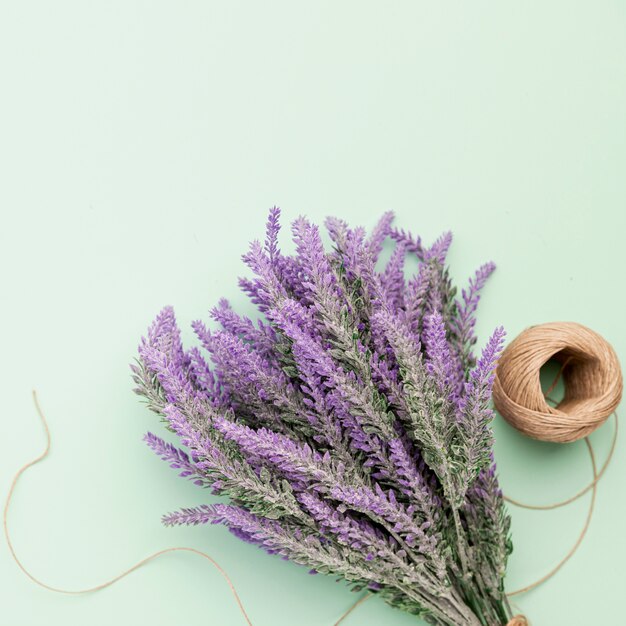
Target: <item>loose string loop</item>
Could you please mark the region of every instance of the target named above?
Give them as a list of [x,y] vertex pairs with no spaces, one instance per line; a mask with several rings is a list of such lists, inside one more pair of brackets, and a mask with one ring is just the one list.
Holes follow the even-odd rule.
[[[588,438],[584,438],[589,452],[593,471],[594,479],[592,483],[592,495],[588,511],[583,528],[574,544],[565,556],[549,572],[533,582],[523,587],[507,593],[507,596],[510,597],[524,593],[533,589],[545,582],[557,573],[574,554],[582,542],[586,534],[589,527],[594,509],[597,492],[597,481],[599,477],[597,471],[597,467],[593,448]],[[555,508],[561,504],[557,503],[557,505],[553,505],[546,507],[542,507],[542,511],[548,508]],[[537,508],[535,507],[526,507],[524,504],[520,505],[525,508]]]
[[614,414],[614,429],[610,447],[607,457],[594,479],[579,491],[572,496],[557,502],[545,505],[539,505],[526,503],[506,495],[503,497],[506,501],[521,508],[525,508],[531,510],[552,510],[569,504],[577,500],[594,488],[606,471],[612,458],[616,447],[618,431],[618,416],[616,411]]
[[32,395],[37,412],[45,429],[46,439],[46,445],[44,451],[38,456],[21,467],[16,473],[12,481],[5,503],[3,513],[3,523],[4,533],[12,558],[25,575],[34,583],[52,592],[71,595],[78,595],[91,593],[108,587],[154,559],[171,552],[189,552],[197,555],[207,560],[217,569],[228,585],[233,595],[242,615],[248,626],[252,626],[252,623],[246,612],[239,595],[232,581],[223,568],[208,554],[194,548],[181,546],[170,547],[156,552],[141,560],[120,574],[98,585],[84,589],[70,590],[52,586],[38,579],[26,568],[17,555],[10,536],[8,525],[8,513],[15,488],[19,479],[24,472],[47,457],[51,446],[51,439],[49,427],[39,404],[36,392],[33,390]]

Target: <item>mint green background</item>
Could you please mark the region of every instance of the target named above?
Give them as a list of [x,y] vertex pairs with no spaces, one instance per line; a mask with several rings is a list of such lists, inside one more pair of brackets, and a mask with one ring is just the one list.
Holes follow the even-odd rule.
[[[32,572],[51,584],[71,588],[95,585],[153,551],[177,543],[209,551],[231,575],[256,626],[330,626],[355,599],[343,585],[245,546],[220,527],[165,529],[160,524],[161,513],[205,501],[206,493],[179,478],[140,441],[145,430],[164,431],[132,393],[128,367],[142,333],[163,304],[173,304],[185,330],[224,294],[241,310],[251,310],[235,286],[247,241],[261,234],[267,208],[277,203],[288,221],[303,213],[320,222],[328,213],[371,227],[382,210],[394,209],[398,224],[431,240],[448,228],[456,234],[449,258],[453,276],[461,285],[479,263],[492,258],[499,267],[484,292],[477,328],[481,345],[495,324],[504,324],[511,338],[528,325],[553,320],[577,320],[604,334],[624,361],[626,346],[623,286],[626,141],[626,8],[623,2],[128,2],[0,2],[0,156],[1,388],[0,487],[5,494],[14,470],[41,451],[44,439],[31,402],[30,389],[37,388],[53,434],[52,456],[22,478],[9,520],[17,550]],[[36,587],[19,572],[0,543],[0,623],[10,626],[177,624],[238,625],[243,623],[221,577],[201,559],[185,554],[168,555],[101,593],[82,597],[58,596]],[[587,539],[570,563],[552,581],[516,601],[536,626],[616,624],[623,620],[626,497],[624,437],[620,436],[615,460],[600,485],[596,512]],[[513,496],[544,503],[570,495],[590,477],[584,444],[561,446],[532,442],[498,420],[496,451],[503,489]],[[515,548],[506,582],[511,589],[538,578],[568,550],[583,524],[587,499],[549,514],[512,510]],[[374,599],[354,613],[345,624],[407,626],[416,621]],[[608,425],[593,436],[601,459],[606,453],[612,428]]]

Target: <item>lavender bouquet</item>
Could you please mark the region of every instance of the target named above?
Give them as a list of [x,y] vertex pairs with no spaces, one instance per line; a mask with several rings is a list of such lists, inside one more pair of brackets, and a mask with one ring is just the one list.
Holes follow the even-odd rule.
[[[386,213],[370,235],[335,218],[325,221],[333,248],[325,251],[318,227],[299,217],[292,225],[296,254],[285,255],[278,249],[279,208],[270,210],[264,245],[255,240],[242,258],[255,275],[239,282],[265,319],[257,322],[236,314],[224,299],[210,313],[222,329],[210,330],[199,320],[192,326],[212,365],[197,346],[184,351],[172,308],[161,311],[139,346],[139,358],[132,368],[137,391],[190,452],[184,452],[149,432],[146,443],[184,477],[231,501],[185,509],[164,516],[165,525],[220,523],[241,539],[316,571],[344,578],[355,591],[367,588],[393,606],[420,616],[432,625],[503,625],[512,617],[502,583],[510,550],[509,525],[493,464],[490,400],[493,372],[505,332],[496,329],[477,360],[473,353],[475,314],[481,288],[495,266],[483,264],[458,299],[444,261],[452,238],[448,232],[429,247],[407,232],[392,227],[392,214]],[[381,270],[379,257],[387,237],[395,242],[391,257]],[[404,266],[408,254],[418,260],[416,275],[406,280]]]

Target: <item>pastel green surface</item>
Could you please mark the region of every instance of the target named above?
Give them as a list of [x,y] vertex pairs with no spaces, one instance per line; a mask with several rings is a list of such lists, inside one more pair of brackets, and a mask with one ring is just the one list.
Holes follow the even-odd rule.
[[[622,2],[270,2],[2,2],[0,25],[0,212],[0,265],[2,292],[0,488],[6,494],[14,470],[41,451],[44,440],[29,394],[36,387],[53,433],[52,455],[21,479],[9,520],[16,548],[27,567],[47,583],[72,589],[98,584],[153,551],[175,544],[209,551],[232,577],[255,626],[330,626],[355,599],[342,584],[267,555],[235,539],[221,527],[163,529],[160,514],[205,501],[207,493],[180,479],[140,441],[145,430],[164,430],[132,393],[128,365],[149,322],[163,305],[172,303],[190,341],[189,323],[226,295],[240,310],[251,310],[235,284],[247,242],[261,234],[267,208],[278,203],[287,222],[302,212],[319,223],[329,213],[370,228],[383,210],[395,210],[398,224],[431,241],[446,228],[455,232],[450,258],[453,277],[462,284],[478,264],[491,258],[499,266],[484,292],[479,311],[479,346],[495,326],[504,323],[511,339],[527,325],[554,320],[575,320],[598,330],[626,358],[623,285],[626,140],[626,10]],[[39,589],[17,570],[4,543],[0,544],[0,624],[11,626],[178,624],[237,625],[244,624],[224,581],[205,561],[188,554],[167,555],[99,594],[69,598]],[[621,435],[614,461],[600,485],[593,523],[580,551],[554,579],[516,601],[535,626],[621,624],[625,581],[626,449]],[[496,456],[505,493],[541,504],[570,495],[591,477],[584,443],[562,446],[528,441],[498,418]],[[512,509],[514,545],[506,584],[512,590],[541,576],[568,551],[583,524],[588,498],[548,514]],[[357,610],[345,624],[408,626],[416,621],[374,599]],[[600,459],[605,456],[613,429],[608,424],[593,436]]]

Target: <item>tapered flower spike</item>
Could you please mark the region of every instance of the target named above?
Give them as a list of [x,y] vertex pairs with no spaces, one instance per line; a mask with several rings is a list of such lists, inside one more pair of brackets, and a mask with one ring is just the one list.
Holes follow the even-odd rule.
[[391,228],[391,224],[394,218],[393,212],[387,211],[379,220],[368,239],[367,244],[374,261],[376,261],[383,247],[384,242],[389,235]]

